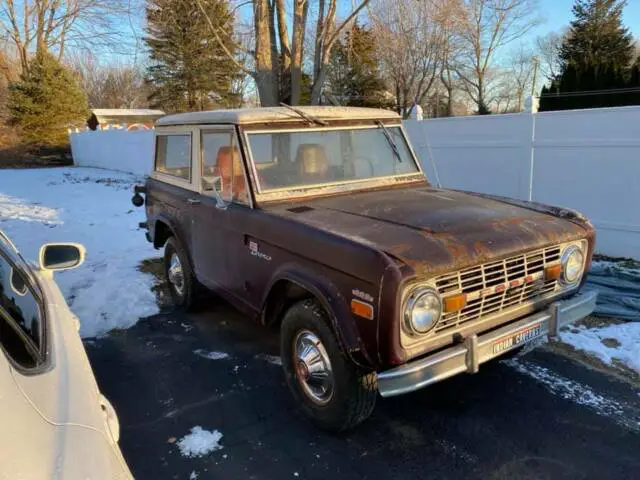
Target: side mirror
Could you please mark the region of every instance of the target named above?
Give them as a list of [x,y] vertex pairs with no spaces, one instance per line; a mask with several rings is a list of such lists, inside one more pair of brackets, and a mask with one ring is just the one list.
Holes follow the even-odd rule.
[[68,243],[64,244],[45,244],[40,248],[39,259],[40,266],[43,270],[56,271],[66,270],[75,268],[81,265],[85,261],[86,249],[82,245],[75,243]]

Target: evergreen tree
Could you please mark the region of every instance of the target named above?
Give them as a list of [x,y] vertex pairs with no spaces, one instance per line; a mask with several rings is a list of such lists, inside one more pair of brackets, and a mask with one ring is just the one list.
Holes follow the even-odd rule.
[[335,45],[332,51],[328,81],[330,94],[338,100],[343,105],[378,108],[391,107],[390,103],[385,97],[386,90],[380,75],[375,49],[375,38],[370,30],[355,23],[352,29],[346,32],[344,38]]
[[150,65],[147,70],[148,80],[152,92],[149,99],[152,106],[169,112],[203,110],[219,107],[233,106],[238,103],[238,94],[232,93],[232,83],[239,75],[238,69],[213,34],[209,22],[212,22],[227,50],[233,53],[233,17],[230,11],[228,0],[200,0],[206,16],[197,3],[190,0],[149,0],[146,11],[147,23],[147,35],[145,41],[150,51]]
[[633,38],[628,29],[622,25],[622,14],[627,0],[576,0],[573,10],[574,19],[571,23],[570,31],[560,50],[560,57],[565,67],[571,63],[580,69],[588,66],[595,67],[609,65],[617,69],[627,69],[630,65],[633,53]]
[[78,85],[72,72],[59,63],[55,57],[47,52],[40,52],[29,63],[29,68],[25,70],[17,81],[9,85],[9,109],[12,122],[22,130],[22,138],[33,145],[57,147],[68,145],[68,128],[80,126],[85,123],[89,115],[86,95]]
[[[573,9],[574,19],[560,51],[562,66],[561,72],[541,99],[540,110],[594,108],[623,105],[629,104],[630,98],[627,93],[615,93],[615,89],[628,87],[633,51],[633,39],[627,28],[622,25],[622,14],[627,0],[576,0]],[[613,93],[569,95],[573,92],[586,92],[608,90]]]

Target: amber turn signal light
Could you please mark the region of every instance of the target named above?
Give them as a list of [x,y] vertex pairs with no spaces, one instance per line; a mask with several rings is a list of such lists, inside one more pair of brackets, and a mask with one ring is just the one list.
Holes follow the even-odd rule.
[[371,320],[374,318],[374,310],[372,305],[358,300],[353,299],[351,302],[351,309],[352,313],[358,316]]
[[443,309],[445,313],[455,312],[463,309],[466,305],[467,299],[465,294],[459,294],[457,295],[451,296],[444,299],[444,309]]
[[545,279],[546,281],[553,280],[557,280],[561,277],[562,267],[561,263],[556,265],[550,266],[545,268]]

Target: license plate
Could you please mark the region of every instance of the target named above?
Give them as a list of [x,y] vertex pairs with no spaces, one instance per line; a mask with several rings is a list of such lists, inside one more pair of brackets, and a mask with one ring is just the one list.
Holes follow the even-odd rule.
[[493,345],[493,353],[498,354],[511,349],[517,346],[528,342],[541,335],[542,330],[540,325],[522,330],[507,337],[497,341]]

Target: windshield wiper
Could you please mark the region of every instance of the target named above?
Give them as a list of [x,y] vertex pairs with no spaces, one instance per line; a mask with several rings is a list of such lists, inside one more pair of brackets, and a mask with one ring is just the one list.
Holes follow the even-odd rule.
[[376,121],[376,123],[382,130],[391,148],[399,163],[402,163],[402,159],[396,142],[392,137],[389,131],[382,121]]
[[319,125],[324,126],[328,126],[328,122],[314,116],[307,114],[301,110],[295,107],[286,104],[281,102],[280,105],[283,107],[287,108],[295,113],[305,120],[310,123]]

